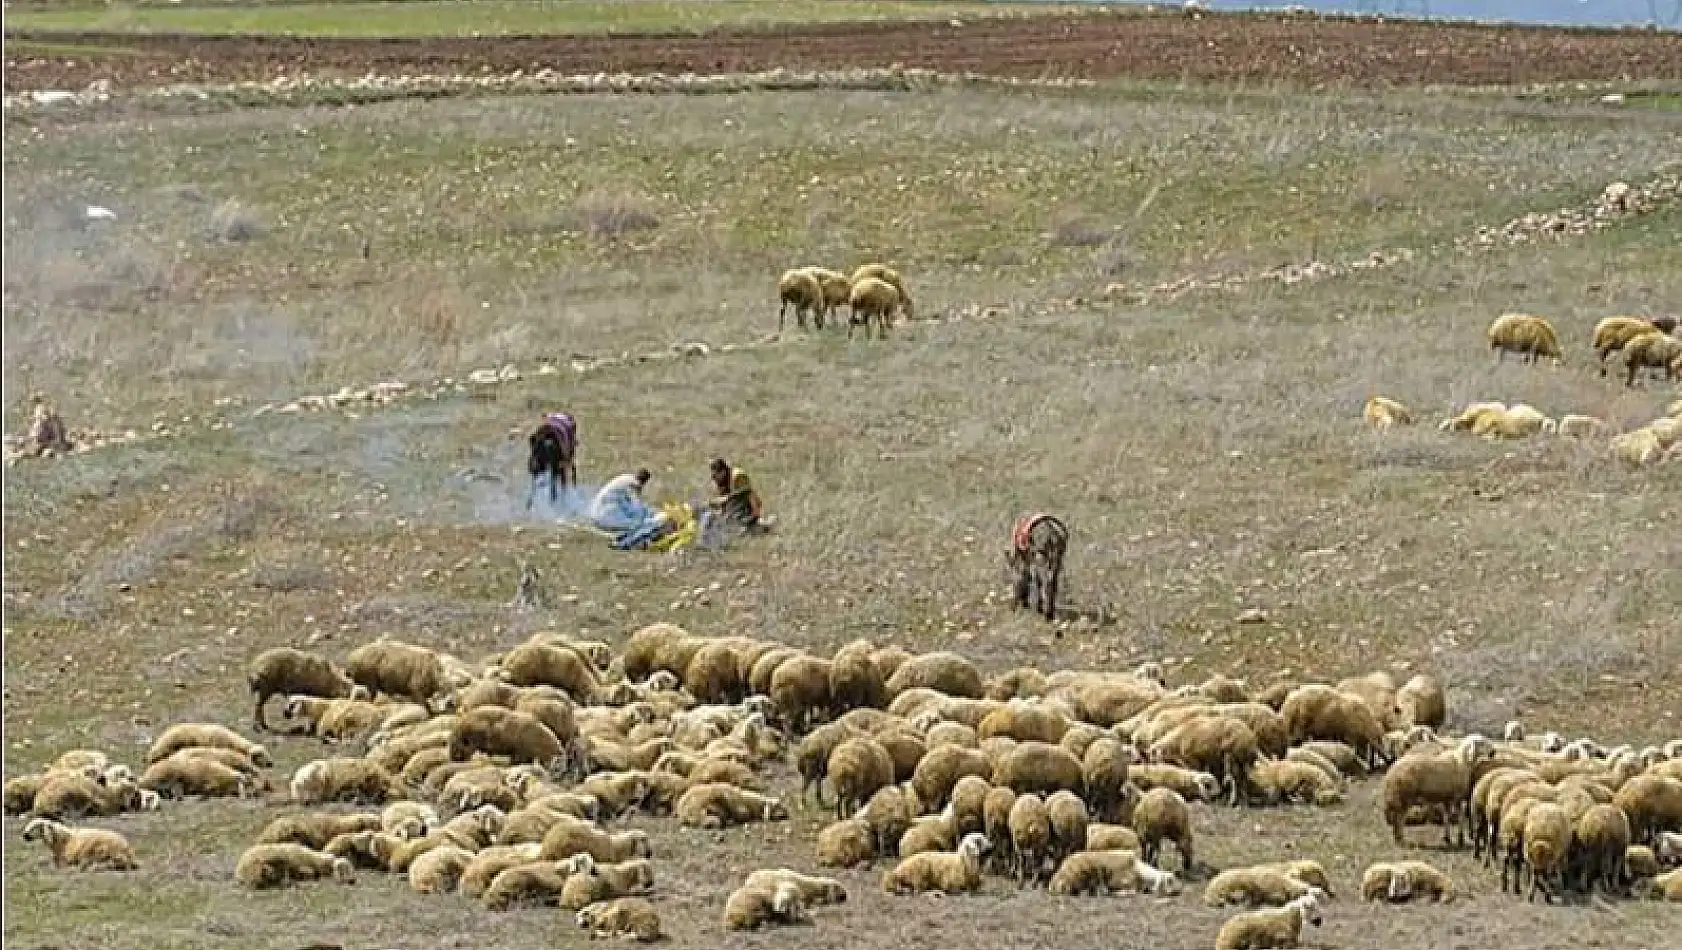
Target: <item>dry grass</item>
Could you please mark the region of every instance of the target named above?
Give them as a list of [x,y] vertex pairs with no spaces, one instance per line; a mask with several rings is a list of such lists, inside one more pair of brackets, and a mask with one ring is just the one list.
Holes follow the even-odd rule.
[[[263,646],[312,643],[333,655],[386,630],[469,657],[504,647],[537,624],[612,638],[656,618],[828,647],[856,635],[969,653],[989,666],[1166,663],[1172,676],[1331,677],[1376,667],[1437,670],[1459,722],[1487,726],[1519,713],[1535,725],[1632,742],[1676,734],[1682,691],[1677,468],[1631,473],[1561,439],[1497,447],[1421,426],[1378,437],[1359,428],[1361,401],[1379,391],[1437,415],[1477,397],[1642,421],[1672,393],[1656,385],[1632,392],[1593,376],[1583,339],[1597,315],[1652,309],[1682,292],[1664,236],[1682,228],[1676,209],[1569,245],[1450,258],[1333,281],[1111,310],[1060,306],[1103,285],[1091,245],[1045,240],[1071,208],[1124,235],[1133,279],[1435,242],[1520,211],[1574,202],[1675,152],[1674,114],[1551,115],[1545,105],[1414,97],[1361,101],[1174,93],[1025,98],[969,91],[918,97],[869,94],[421,103],[74,125],[44,139],[7,129],[5,366],[9,431],[24,387],[47,388],[71,417],[147,421],[237,394],[255,399],[398,374],[451,373],[537,353],[638,351],[686,339],[743,340],[771,328],[775,273],[796,261],[896,260],[927,311],[988,302],[1019,306],[1018,319],[898,327],[891,341],[847,345],[837,332],[768,349],[528,382],[361,417],[265,417],[237,430],[8,470],[4,516],[7,775],[72,746],[100,744],[131,760],[161,725],[193,716],[233,723],[248,713],[240,669]],[[253,805],[193,805],[123,823],[153,874],[68,879],[6,834],[7,944],[288,948],[316,938],[353,945],[583,946],[561,914],[488,915],[458,899],[421,899],[391,879],[250,897],[230,884],[233,857],[264,817]],[[764,863],[809,867],[812,815],[788,826],[699,837],[655,826],[661,909],[680,946],[883,946],[960,939],[972,946],[1203,946],[1218,921],[1194,899],[1070,904],[992,884],[976,901],[889,901],[866,872],[845,876],[856,898],[808,928],[725,941],[715,923],[729,879]],[[505,434],[555,405],[579,415],[586,483],[647,463],[661,497],[699,494],[713,453],[750,465],[782,523],[776,535],[715,555],[626,555],[522,517],[521,445]],[[1350,946],[1655,947],[1665,942],[1663,908],[1525,907],[1451,856],[1476,900],[1442,909],[1375,910],[1340,901],[1317,943]],[[1340,811],[1200,812],[1196,823],[1217,866],[1290,848],[1325,859],[1348,891],[1365,862],[1391,854],[1365,791]],[[1114,626],[1045,627],[1007,609],[998,549],[1013,515],[1044,506],[1071,521],[1071,607],[1115,616]],[[1491,367],[1478,341],[1490,315],[1506,308],[1551,313],[1572,342],[1568,368]],[[651,211],[659,227],[604,237],[513,225],[587,208]],[[204,210],[234,196],[267,212],[269,235],[249,245],[203,241]],[[553,608],[533,616],[509,608],[521,557],[540,567]],[[60,210],[91,200],[117,208],[119,228],[83,229]],[[281,773],[318,752],[285,742]],[[1266,625],[1236,625],[1246,607],[1266,609]]]

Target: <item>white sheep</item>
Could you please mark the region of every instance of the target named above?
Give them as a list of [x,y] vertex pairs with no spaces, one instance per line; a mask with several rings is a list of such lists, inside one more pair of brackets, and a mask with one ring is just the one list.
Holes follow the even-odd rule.
[[885,872],[882,881],[883,890],[889,893],[900,894],[936,891],[953,894],[976,891],[981,886],[982,858],[991,847],[984,833],[974,832],[964,836],[955,852],[924,852],[905,858],[895,867]]
[[132,847],[123,835],[110,830],[95,828],[74,828],[46,818],[35,818],[25,825],[21,835],[24,841],[43,840],[51,853],[53,864],[58,867],[68,866],[88,870],[132,870],[138,867]]
[[1412,425],[1415,420],[1414,414],[1407,406],[1395,400],[1383,396],[1373,395],[1367,401],[1363,410],[1363,420],[1370,427],[1381,430],[1387,429],[1395,425]]
[[1318,897],[1312,892],[1291,900],[1282,907],[1252,911],[1238,914],[1226,921],[1219,930],[1215,944],[1216,950],[1268,950],[1272,948],[1287,948],[1300,946],[1303,922],[1318,926],[1322,923]]

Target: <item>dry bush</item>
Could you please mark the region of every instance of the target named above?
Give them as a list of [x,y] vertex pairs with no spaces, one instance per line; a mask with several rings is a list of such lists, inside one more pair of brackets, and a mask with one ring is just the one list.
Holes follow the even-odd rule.
[[1052,228],[1045,236],[1050,246],[1066,248],[1098,248],[1110,243],[1115,237],[1115,229],[1087,215],[1079,213],[1069,213],[1061,216],[1053,222]]
[[579,197],[560,219],[560,226],[568,230],[598,238],[617,238],[625,235],[658,229],[661,222],[650,202],[641,197],[621,192],[592,192]]
[[212,236],[217,240],[227,243],[246,243],[260,239],[268,233],[268,223],[258,211],[243,204],[237,199],[228,199],[219,205],[211,214],[209,224]]

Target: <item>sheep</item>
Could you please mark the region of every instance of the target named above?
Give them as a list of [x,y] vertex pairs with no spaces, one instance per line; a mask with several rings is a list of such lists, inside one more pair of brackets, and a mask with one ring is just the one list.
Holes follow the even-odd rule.
[[770,678],[768,693],[781,720],[796,732],[804,732],[828,713],[831,705],[830,684],[831,662],[802,654],[788,658],[778,665]]
[[788,820],[789,812],[779,799],[744,790],[724,783],[709,783],[691,786],[677,801],[674,812],[680,825],[704,828],[717,828],[744,823]]
[[964,776],[954,787],[946,809],[951,815],[955,837],[959,838],[966,833],[983,830],[985,823],[986,801],[991,792],[992,787],[986,780],[976,776]]
[[1176,875],[1158,870],[1140,859],[1135,851],[1128,850],[1090,850],[1071,855],[1060,864],[1048,883],[1047,892],[1055,896],[1104,895],[1111,893],[1131,894],[1146,893],[1161,896],[1173,896],[1180,893],[1181,885]]
[[251,889],[268,889],[287,885],[294,882],[322,880],[330,877],[342,883],[351,884],[355,882],[355,871],[349,859],[335,857],[297,844],[287,843],[256,844],[243,852],[236,863],[235,878],[237,883]]
[[1369,766],[1375,766],[1385,759],[1383,745],[1384,731],[1373,710],[1357,696],[1343,693],[1324,685],[1308,685],[1293,690],[1281,706],[1280,715],[1284,718],[1289,740],[1294,745],[1309,739],[1326,739],[1344,742],[1355,749],[1357,756],[1365,760]]
[[833,314],[834,310],[849,301],[852,283],[848,276],[826,268],[815,266],[809,266],[803,269],[817,279],[823,290],[823,308],[818,325],[819,330],[823,327],[822,320]]
[[850,282],[854,284],[868,278],[878,279],[892,286],[902,294],[906,293],[902,276],[895,268],[883,263],[867,263],[856,267],[850,278]]
[[289,696],[282,717],[289,721],[301,720],[306,724],[302,734],[319,737],[328,742],[334,742],[367,736],[380,727],[385,715],[384,708],[362,699],[327,699],[304,695]]
[[847,889],[837,880],[826,877],[805,875],[787,868],[769,868],[754,871],[745,879],[744,886],[774,888],[785,883],[792,884],[799,892],[802,902],[807,906],[825,906],[847,902]]
[[264,768],[273,767],[273,759],[264,747],[221,725],[208,723],[184,723],[171,726],[154,740],[147,752],[146,764],[153,764],[184,748],[199,747],[228,748],[245,754],[254,764]]
[[1318,927],[1322,920],[1318,898],[1313,892],[1291,900],[1282,907],[1250,911],[1238,914],[1226,921],[1219,930],[1215,944],[1216,950],[1261,950],[1296,947],[1300,945],[1301,932],[1304,921]]
[[[926,749],[931,751],[944,746],[958,746],[976,750],[979,746],[978,736],[975,729],[963,723],[941,720],[928,726],[924,736]],[[937,712],[927,715],[938,715]]]
[[824,287],[819,278],[806,269],[791,269],[784,272],[778,280],[779,308],[779,332],[783,329],[788,309],[793,307],[798,327],[803,331],[806,327],[807,314],[811,312],[817,329],[823,329],[824,317],[827,307]]
[[1082,758],[1082,781],[1087,801],[1094,815],[1103,820],[1115,821],[1124,798],[1133,759],[1132,750],[1116,738],[1105,737],[1094,740],[1086,749]]
[[1439,730],[1446,720],[1446,701],[1442,684],[1434,677],[1423,673],[1412,677],[1395,691],[1394,704],[1400,726],[1427,726]]
[[982,859],[991,846],[985,835],[977,832],[965,835],[955,852],[924,852],[904,858],[893,868],[884,873],[882,885],[884,891],[893,894],[918,893],[936,891],[950,895],[977,891],[981,885]]
[[860,639],[845,645],[833,655],[830,673],[830,693],[836,709],[879,709],[887,704],[886,681],[872,659],[875,649],[869,641]]
[[910,299],[890,284],[880,279],[868,277],[854,283],[849,293],[849,339],[854,326],[864,326],[868,337],[871,318],[876,318],[880,338],[885,339],[896,312],[903,312],[907,319],[911,319],[912,307]]
[[319,850],[335,858],[345,858],[352,863],[353,868],[384,871],[389,870],[393,858],[405,840],[379,831],[362,831],[333,836]]
[[1551,902],[1554,897],[1563,897],[1563,876],[1573,837],[1572,827],[1563,809],[1555,803],[1542,802],[1529,809],[1525,817],[1522,835],[1524,864],[1530,876],[1531,885],[1526,900],[1532,900],[1538,890],[1542,891],[1545,902]]
[[1667,865],[1673,865],[1682,864],[1682,834],[1667,831],[1656,834],[1652,847],[1657,860]]
[[578,854],[588,854],[594,861],[606,863],[626,861],[638,857],[647,857],[650,853],[647,833],[634,829],[616,833],[607,832],[591,822],[567,816],[559,820],[544,837],[540,857],[546,861],[562,860]]
[[388,867],[393,873],[405,873],[415,860],[432,850],[441,847],[457,847],[475,853],[489,846],[498,836],[506,821],[506,814],[495,805],[482,805],[472,811],[456,816],[432,833],[420,839],[402,842],[392,854]]
[[555,645],[533,638],[510,650],[499,664],[501,677],[516,687],[550,686],[565,692],[573,701],[588,702],[596,699],[602,684],[589,660],[569,647]]
[[1299,801],[1321,806],[1334,804],[1342,800],[1343,794],[1340,781],[1328,769],[1332,768],[1328,762],[1323,766],[1287,759],[1283,760],[1261,759],[1253,766],[1248,775],[1248,785],[1266,803],[1271,805],[1286,801]]
[[1229,791],[1229,802],[1234,806],[1239,804],[1248,784],[1250,769],[1259,756],[1258,743],[1254,732],[1241,721],[1226,716],[1194,718],[1177,726],[1150,746],[1149,756],[1152,761],[1163,762],[1213,774]]
[[1665,451],[1659,440],[1658,435],[1651,427],[1642,427],[1613,437],[1609,444],[1609,454],[1618,461],[1633,466],[1644,466],[1657,461],[1665,455]]
[[22,839],[26,841],[42,840],[48,848],[55,868],[67,866],[87,870],[108,870],[123,871],[136,869],[138,865],[131,844],[120,834],[110,830],[95,828],[75,828],[50,819],[36,817],[26,824],[22,832]]
[[877,853],[891,853],[918,813],[915,793],[898,786],[888,786],[879,790],[856,816],[863,820],[871,830],[874,837],[873,851]]
[[830,754],[826,772],[836,795],[836,815],[838,819],[847,817],[880,789],[892,784],[895,777],[893,760],[887,751],[872,738],[855,737],[841,741]]
[[647,893],[653,889],[654,877],[651,863],[645,859],[637,859],[616,863],[598,863],[591,859],[582,861],[583,866],[564,882],[560,895],[559,904],[564,909],[576,911],[594,902]]
[[1597,804],[1588,808],[1576,819],[1573,830],[1573,851],[1569,862],[1575,866],[1583,890],[1591,892],[1598,883],[1608,895],[1621,883],[1628,849],[1631,844],[1631,827],[1627,815],[1614,805]]
[[1625,316],[1614,316],[1605,318],[1598,322],[1594,328],[1592,344],[1596,351],[1599,364],[1599,375],[1603,377],[1607,376],[1606,359],[1610,354],[1623,349],[1632,339],[1655,330],[1654,324],[1648,320]]
[[1562,365],[1564,360],[1556,332],[1550,323],[1543,318],[1524,314],[1504,314],[1495,319],[1485,333],[1491,350],[1495,353],[1496,361],[1500,362],[1506,352],[1519,353],[1523,363],[1534,363],[1544,356],[1552,359],[1555,365]]
[[466,761],[476,752],[492,755],[505,755],[514,763],[535,763],[558,775],[567,769],[567,752],[560,740],[541,722],[530,714],[495,706],[481,706],[461,715],[449,734],[449,753],[452,761]]
[[723,916],[724,929],[733,931],[756,930],[768,923],[794,924],[803,919],[805,909],[797,886],[789,882],[783,882],[770,889],[744,886],[733,891],[726,900]]
[[1286,752],[1285,760],[1310,765],[1322,771],[1330,778],[1340,783],[1344,777],[1344,773],[1333,761],[1317,751],[1304,747],[1293,747]]
[[1016,864],[1016,854],[1011,842],[1010,819],[1017,797],[1014,791],[1005,787],[989,787],[983,800],[982,830],[995,845],[989,854],[988,863],[1004,873]]
[[942,745],[931,749],[918,764],[910,782],[924,808],[936,809],[943,808],[955,784],[966,775],[990,779],[993,774],[993,767],[986,755],[978,750],[955,745]]
[[337,757],[312,761],[299,767],[288,784],[292,800],[299,804],[345,801],[380,804],[390,800],[408,797],[407,791],[389,771],[366,759]]
[[1279,906],[1320,888],[1291,873],[1284,867],[1273,865],[1251,866],[1220,871],[1206,886],[1203,895],[1204,903],[1212,908],[1238,903],[1249,906]]
[[663,935],[660,918],[652,903],[641,897],[628,897],[594,902],[575,913],[574,921],[577,926],[590,932],[592,937],[622,937],[644,942],[659,941]]
[[189,756],[172,755],[149,766],[140,777],[139,784],[141,788],[156,792],[165,798],[200,797],[243,797],[260,789],[265,783],[216,761]]
[[765,788],[763,780],[750,768],[737,761],[720,759],[704,759],[686,777],[691,784],[727,783],[752,791],[763,792]]
[[382,638],[352,650],[347,656],[344,671],[352,680],[373,692],[404,698],[426,705],[447,690],[448,682],[443,662],[437,653],[423,647],[399,641]]
[[479,895],[480,902],[487,910],[502,911],[521,905],[557,904],[576,867],[585,862],[574,862],[562,860],[540,860],[506,867],[497,872]]
[[1441,807],[1444,811],[1444,843],[1450,842],[1451,828],[1462,843],[1461,812],[1466,806],[1473,790],[1473,770],[1481,760],[1494,754],[1493,744],[1481,736],[1472,736],[1462,740],[1455,750],[1444,752],[1416,750],[1401,757],[1384,776],[1381,795],[1384,817],[1392,832],[1394,841],[1399,844],[1403,841],[1404,817],[1408,810],[1421,805]]
[[1022,792],[1015,799],[1008,818],[1014,875],[1020,885],[1043,878],[1046,861],[1053,856],[1053,828],[1045,801],[1036,794]]
[[324,657],[310,652],[287,647],[266,650],[256,656],[248,666],[246,680],[255,700],[254,727],[261,731],[267,731],[264,710],[267,700],[273,696],[297,694],[326,698],[366,698],[367,691],[358,687],[344,672]]
[[1581,414],[1566,414],[1559,419],[1555,433],[1562,437],[1579,438],[1600,435],[1609,429],[1609,424],[1605,421],[1593,416]]
[[439,824],[439,814],[433,806],[417,802],[401,801],[388,804],[380,813],[380,830],[399,838],[409,839],[422,837],[431,832]]
[[417,894],[442,894],[455,892],[462,876],[473,860],[474,852],[456,845],[445,844],[431,849],[416,857],[407,869],[407,877],[411,887]]
[[1157,788],[1143,793],[1135,810],[1133,825],[1141,842],[1140,854],[1148,864],[1160,866],[1159,855],[1163,841],[1173,842],[1180,856],[1183,876],[1189,877],[1195,864],[1189,806],[1182,796],[1170,789]]
[[[259,767],[245,754],[232,749],[207,747],[189,747],[177,751],[163,761],[167,762],[173,759],[193,759],[208,760],[254,778],[260,775]],[[127,774],[127,766],[117,765],[107,768],[105,775],[108,782],[113,770],[121,769]]]
[[817,860],[819,866],[849,868],[872,861],[882,850],[878,843],[876,829],[862,818],[851,818],[832,823],[821,829],[816,840]]
[[1454,416],[1443,420],[1438,427],[1440,431],[1457,432],[1468,432],[1474,429],[1484,417],[1492,415],[1498,415],[1505,412],[1507,407],[1503,403],[1492,401],[1472,403]]
[[1472,435],[1490,440],[1527,438],[1538,433],[1548,434],[1557,431],[1557,421],[1545,415],[1531,406],[1519,404],[1498,413],[1489,413],[1480,417],[1472,428]]
[[592,797],[597,801],[601,816],[613,817],[644,804],[651,792],[649,777],[657,773],[635,771],[596,773],[574,788],[574,792]]
[[856,731],[840,721],[823,725],[813,730],[804,737],[794,751],[794,765],[802,780],[801,795],[805,796],[809,789],[814,789],[820,806],[823,801],[822,784],[827,777],[829,759],[835,748],[848,739],[857,735]]
[[1677,377],[1676,367],[1678,360],[1682,360],[1682,341],[1669,334],[1654,330],[1631,339],[1624,348],[1624,358],[1627,371],[1625,387],[1633,387],[1638,374],[1644,368],[1655,368],[1663,370],[1667,380],[1674,381]]
[[1071,727],[1069,718],[1056,710],[1042,705],[1019,701],[1014,701],[1001,708],[993,711],[984,716],[977,726],[978,737],[984,739],[1002,735],[1021,741],[1036,741],[1055,744],[1060,743]]
[[998,761],[993,770],[992,784],[1007,786],[1018,792],[1050,793],[1060,790],[1069,790],[1079,794],[1084,793],[1084,776],[1082,762],[1062,746],[1030,741],[1020,743],[1009,749]]
[[919,688],[932,690],[949,697],[980,699],[985,696],[985,687],[978,669],[966,658],[952,652],[938,651],[912,657],[901,664],[887,681],[886,688],[889,694],[896,697],[912,689]]
[[1682,868],[1653,876],[1645,885],[1643,890],[1652,896],[1661,898],[1669,902],[1675,903],[1682,902]]
[[1409,901],[1418,898],[1430,898],[1439,903],[1449,903],[1455,898],[1455,887],[1450,876],[1427,862],[1416,860],[1404,860],[1388,863],[1374,863],[1364,872],[1362,880],[1363,899],[1370,901],[1382,898],[1391,902]]
[[984,698],[995,700],[1008,700],[1014,698],[1025,698],[1043,695],[1047,689],[1045,674],[1036,668],[1024,666],[1012,669],[986,680]]
[[1129,782],[1144,792],[1158,788],[1169,789],[1189,800],[1211,802],[1219,798],[1222,789],[1219,781],[1211,774],[1164,764],[1146,763],[1132,766],[1129,771]]
[[263,844],[295,843],[315,850],[323,850],[328,842],[341,835],[382,830],[381,816],[376,813],[346,814],[319,812],[308,812],[276,817],[266,824],[257,836],[256,843]]
[[1659,831],[1682,831],[1682,780],[1658,774],[1644,774],[1631,779],[1618,789],[1612,803],[1624,811],[1630,819],[1632,842],[1639,844],[1651,844]]
[[908,782],[914,777],[915,771],[927,754],[927,744],[908,727],[894,727],[874,735],[875,741],[887,752],[893,764],[894,782]]
[[1387,429],[1395,425],[1412,425],[1415,421],[1415,417],[1409,408],[1398,401],[1374,394],[1367,401],[1363,410],[1363,421],[1370,427],[1381,430]]
[[1087,845],[1087,828],[1090,822],[1090,816],[1085,803],[1080,797],[1071,792],[1065,790],[1056,792],[1046,798],[1045,803],[1051,827],[1051,841],[1050,854],[1055,865],[1071,854],[1085,849]]

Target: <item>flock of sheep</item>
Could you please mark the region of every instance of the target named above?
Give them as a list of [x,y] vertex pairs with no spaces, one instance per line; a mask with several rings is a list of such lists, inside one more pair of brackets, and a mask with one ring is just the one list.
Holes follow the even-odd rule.
[[[679,825],[707,829],[790,818],[789,804],[769,790],[781,762],[800,776],[799,797],[836,811],[812,844],[817,867],[848,868],[884,861],[880,885],[889,894],[972,894],[993,874],[1058,895],[1146,894],[1170,901],[1209,869],[1196,860],[1196,804],[1339,806],[1351,780],[1382,770],[1382,813],[1400,846],[1409,827],[1435,823],[1501,868],[1501,882],[1553,901],[1572,890],[1682,897],[1682,741],[1639,750],[1547,735],[1533,742],[1512,722],[1501,739],[1438,735],[1448,716],[1442,684],[1423,674],[1400,684],[1382,672],[1330,684],[1280,682],[1261,690],[1222,676],[1171,689],[1154,663],[1126,672],[1018,668],[988,677],[963,656],[852,641],[828,657],[753,637],[697,637],[667,622],[635,631],[622,649],[543,632],[473,668],[453,656],[385,637],[354,649],[340,663],[291,647],[263,651],[248,669],[256,730],[270,732],[266,704],[283,699],[281,734],[353,749],[299,765],[286,785],[290,807],[269,822],[236,861],[235,881],[251,889],[328,879],[353,884],[361,871],[401,874],[418,893],[464,895],[492,912],[525,905],[560,905],[593,934],[659,939],[656,868],[646,831],[613,827],[629,814],[671,815]],[[142,865],[121,833],[66,822],[148,808],[182,797],[256,796],[272,790],[266,747],[221,724],[180,723],[155,738],[141,774],[95,750],[69,750],[40,773],[10,778],[3,791],[7,814],[30,814],[23,836],[45,841],[57,866],[130,871]],[[1304,859],[1222,870],[1208,878],[1201,898],[1211,906],[1243,905],[1213,938],[1218,950],[1298,946],[1303,924],[1318,924],[1334,890],[1322,864]],[[723,927],[735,931],[806,919],[812,908],[847,900],[841,881],[784,867],[749,873],[720,910]],[[1360,881],[1367,900],[1453,899],[1457,885],[1428,861],[1372,863]],[[1177,872],[1164,869],[1167,844],[1177,853]]]
[[[1643,371],[1661,370],[1668,381],[1682,380],[1682,338],[1677,337],[1677,320],[1671,317],[1644,318],[1616,316],[1600,320],[1591,337],[1602,377],[1607,375],[1607,358],[1621,352],[1626,366],[1626,386],[1632,386]],[[1603,434],[1612,429],[1608,421],[1586,414],[1566,414],[1557,420],[1526,404],[1507,405],[1494,401],[1474,402],[1438,425],[1441,431],[1464,432],[1490,440],[1525,439],[1541,433],[1582,438]],[[1527,364],[1548,358],[1558,365],[1565,361],[1557,333],[1549,321],[1533,315],[1507,314],[1497,317],[1485,334],[1498,363],[1507,352],[1518,353]],[[1641,427],[1614,436],[1610,442],[1610,453],[1621,461],[1640,467],[1663,459],[1682,460],[1682,399],[1671,403],[1662,416]],[[1363,417],[1368,426],[1380,429],[1415,423],[1415,415],[1406,405],[1385,396],[1372,396],[1364,406]]]
[[872,319],[876,321],[880,337],[885,339],[897,312],[908,320],[914,318],[913,302],[898,271],[883,263],[869,263],[859,266],[850,276],[819,266],[806,266],[785,271],[779,280],[779,332],[784,327],[787,313],[792,308],[799,328],[805,329],[808,315],[812,317],[816,328],[822,331],[826,319],[843,303],[849,307],[848,335],[850,339],[855,326],[864,326],[868,338]]

